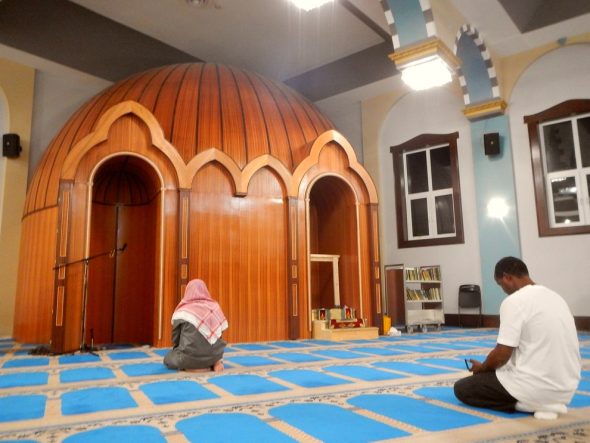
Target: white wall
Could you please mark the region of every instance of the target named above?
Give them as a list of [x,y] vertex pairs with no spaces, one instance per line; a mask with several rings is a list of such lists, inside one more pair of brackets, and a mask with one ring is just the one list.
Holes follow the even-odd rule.
[[4,103],[0,112],[0,132],[13,132],[19,134],[23,150],[19,158],[13,159],[0,158],[0,201],[0,283],[0,336],[10,336],[13,330],[19,250],[21,233],[20,229],[28,175],[30,181],[32,158],[37,163],[53,137],[60,130],[67,119],[83,102],[111,83],[39,58],[5,46],[0,45],[0,89]]
[[[473,169],[473,158],[471,148],[470,124],[462,113],[463,104],[460,98],[448,89],[436,88],[428,91],[410,93],[401,98],[389,112],[381,129],[379,138],[380,196],[382,265],[403,264],[408,266],[440,264],[443,282],[442,287],[445,313],[457,313],[457,294],[459,285],[468,283],[481,284],[481,277]],[[458,155],[465,243],[456,245],[411,248],[399,249],[397,245],[397,232],[395,206],[393,164],[390,146],[399,144],[424,133],[450,133],[459,131],[458,146]]]
[[508,108],[510,122],[513,151],[522,253],[533,280],[555,290],[563,296],[576,316],[590,316],[590,235],[577,235],[546,237],[540,238],[538,234],[529,140],[526,126],[523,121],[523,116],[537,113],[569,99],[590,98],[590,44],[585,43],[562,47],[546,54],[534,62],[521,76],[513,89]]
[[347,140],[352,146],[359,162],[363,163],[362,126],[362,114],[360,101],[346,100],[338,100],[337,96],[329,99],[316,102],[315,104],[325,115],[329,117],[334,124],[336,128]]
[[66,71],[56,72],[45,70],[40,70],[36,73],[33,113],[33,120],[31,140],[31,147],[29,169],[29,182],[48,145],[59,132],[73,113],[77,111],[87,100],[110,85],[110,82],[73,71]]

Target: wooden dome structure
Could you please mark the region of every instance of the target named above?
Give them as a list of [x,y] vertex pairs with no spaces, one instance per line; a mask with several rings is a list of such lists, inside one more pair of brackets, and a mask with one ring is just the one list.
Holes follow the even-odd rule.
[[24,210],[15,316],[14,338],[23,342],[50,343],[55,353],[79,348],[83,343],[147,343],[156,346],[170,345],[171,315],[190,278],[202,278],[227,315],[230,326],[224,337],[231,342],[262,341],[310,337],[312,309],[326,302],[325,290],[334,285],[330,274],[310,261],[313,254],[339,255],[340,304],[351,306],[372,324],[380,324],[381,308],[377,200],[375,186],[347,141],[313,105],[289,88],[250,72],[223,65],[195,63],[168,66],[138,74],[114,85],[87,102],[70,119],[49,146],[30,184]]

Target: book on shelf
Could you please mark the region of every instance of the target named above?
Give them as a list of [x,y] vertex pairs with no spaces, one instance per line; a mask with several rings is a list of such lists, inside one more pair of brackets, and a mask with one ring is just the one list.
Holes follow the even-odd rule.
[[429,267],[409,268],[405,268],[405,279],[408,281],[440,281],[440,266],[427,266]]
[[416,289],[406,288],[406,299],[413,301],[442,301],[441,293],[440,292],[440,288]]
[[418,274],[418,270],[415,268],[406,268],[405,271],[405,279],[408,280],[419,280]]

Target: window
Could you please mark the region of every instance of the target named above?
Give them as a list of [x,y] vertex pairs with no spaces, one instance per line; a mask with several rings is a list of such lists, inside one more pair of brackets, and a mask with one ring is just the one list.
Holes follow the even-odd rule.
[[464,243],[456,143],[458,132],[450,134],[424,134],[404,143],[390,148],[393,157],[398,235],[398,244],[399,248]]
[[540,236],[562,235],[590,233],[590,100],[569,100],[537,114],[524,117],[529,132],[535,191],[538,227]]

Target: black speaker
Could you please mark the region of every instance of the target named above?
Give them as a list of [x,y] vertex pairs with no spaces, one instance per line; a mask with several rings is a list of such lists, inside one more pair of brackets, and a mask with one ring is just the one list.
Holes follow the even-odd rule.
[[14,158],[19,157],[21,150],[22,152],[22,148],[20,145],[20,138],[18,134],[11,133],[3,135],[2,152],[3,156],[8,157]]
[[498,155],[500,152],[500,137],[498,132],[493,133],[484,133],[484,149],[485,155],[489,156]]

